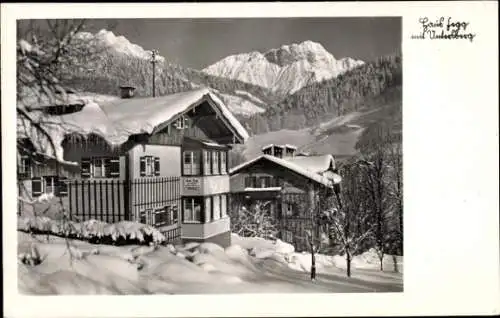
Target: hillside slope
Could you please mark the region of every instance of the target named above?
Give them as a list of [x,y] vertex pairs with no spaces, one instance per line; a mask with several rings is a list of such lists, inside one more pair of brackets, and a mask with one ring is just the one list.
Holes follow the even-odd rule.
[[244,146],[236,146],[235,151],[241,152],[247,160],[259,155],[263,146],[271,143],[282,144],[293,144],[297,146],[299,151],[322,154],[326,153],[333,154],[337,160],[357,155],[360,151],[360,146],[370,138],[370,131],[381,126],[390,130],[391,134],[401,137],[402,131],[402,87],[398,86],[387,90],[377,96],[365,100],[359,111],[352,112],[321,123],[316,126],[294,130],[285,129],[252,135]]
[[323,122],[354,112],[368,110],[372,107],[370,100],[382,94],[389,89],[402,85],[402,65],[400,55],[384,57],[349,71],[335,78],[311,85],[305,87],[276,104],[270,105],[264,115],[256,115],[244,120],[245,125],[252,133],[257,134],[284,129],[295,130],[315,126]]

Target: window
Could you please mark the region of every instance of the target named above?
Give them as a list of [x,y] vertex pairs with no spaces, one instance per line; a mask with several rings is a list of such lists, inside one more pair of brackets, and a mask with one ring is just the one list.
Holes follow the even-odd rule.
[[139,222],[143,224],[151,225],[151,226],[155,225],[152,223],[156,220],[153,220],[153,209],[144,209],[139,212]]
[[160,208],[155,210],[154,219],[154,225],[157,226],[169,226],[177,224],[178,220],[177,206],[166,206],[162,208]]
[[45,188],[44,191],[46,193],[56,193],[58,178],[54,176],[44,176],[43,179]]
[[189,122],[188,118],[184,116],[181,116],[175,121],[174,126],[178,129],[184,129],[189,128]]
[[92,170],[93,168],[92,174],[94,178],[104,178],[105,176],[105,160],[100,158],[94,158],[92,162]]
[[294,242],[293,241],[293,233],[290,231],[289,230],[285,230],[283,233],[283,241],[290,243]]
[[186,175],[200,175],[200,152],[196,151],[184,151],[183,154],[183,174]]
[[81,163],[81,178],[116,178],[120,176],[120,162],[119,157],[93,157],[91,158],[82,158]]
[[271,177],[267,176],[262,176],[264,177],[260,177],[260,184],[259,184],[261,188],[267,188],[271,186]]
[[167,224],[169,220],[169,212],[170,208],[169,206],[165,206],[164,208],[155,209],[154,214],[154,225],[157,226],[167,225]]
[[221,217],[223,218],[227,216],[227,196],[228,195],[225,194],[221,195],[221,200],[220,198],[221,206]]
[[68,190],[67,179],[62,177],[54,176],[43,176],[45,177],[32,178],[32,196],[37,197],[43,194],[53,194],[56,196],[68,196]]
[[197,223],[201,222],[201,214],[202,206],[203,202],[201,197],[194,197],[192,198],[185,198],[183,201],[183,212],[184,217],[183,222],[186,223]]
[[211,197],[206,197],[205,200],[205,220],[206,222],[210,222],[212,219],[212,202]]
[[147,156],[144,156],[140,157],[140,176],[142,177],[146,177],[159,176],[160,174],[160,159],[159,157]]
[[219,174],[219,152],[217,151],[213,151],[212,154],[212,174]]
[[30,178],[32,173],[31,172],[31,161],[29,157],[27,156],[21,156],[19,161],[18,170],[18,176],[21,178]]
[[220,219],[221,215],[221,211],[220,196],[216,195],[218,196],[213,196],[213,220],[217,220]]
[[293,215],[293,205],[290,203],[285,203],[285,213],[288,217],[289,216]]
[[211,173],[211,154],[209,151],[205,150],[203,150],[204,166],[203,165],[204,174],[206,175],[210,175]]
[[226,162],[227,157],[227,153],[225,151],[221,151],[223,152],[220,152],[220,173],[222,174],[226,174],[227,172],[227,160]]
[[245,188],[250,188],[251,186],[251,182],[252,180],[250,176],[246,176],[244,181],[245,185]]

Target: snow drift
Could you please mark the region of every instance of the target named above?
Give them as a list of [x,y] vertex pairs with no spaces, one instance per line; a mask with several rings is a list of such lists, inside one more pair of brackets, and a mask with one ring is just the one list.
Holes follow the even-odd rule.
[[[344,272],[338,268],[329,256],[318,255],[316,259],[319,270],[318,280],[314,283],[310,282],[308,272],[308,255],[296,253],[291,245],[278,240],[274,242],[256,238],[242,238],[236,235],[232,235],[233,244],[225,249],[213,243],[189,243],[184,245],[150,246],[129,245],[125,246],[98,245],[78,240],[66,240],[57,236],[33,235],[18,231],[18,254],[20,255],[18,265],[18,289],[23,294],[71,294],[75,295],[90,294],[185,294],[220,293],[305,292],[353,292],[402,291],[401,274],[384,273],[361,269],[353,272],[357,278],[346,279]],[[23,260],[37,256],[40,263],[28,263]]]

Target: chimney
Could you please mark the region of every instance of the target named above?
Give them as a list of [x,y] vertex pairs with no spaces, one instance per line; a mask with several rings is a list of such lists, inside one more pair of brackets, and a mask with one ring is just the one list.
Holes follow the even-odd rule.
[[131,98],[134,96],[135,91],[135,87],[131,86],[120,86],[120,94],[122,99],[126,99]]
[[284,146],[285,150],[285,155],[288,157],[294,157],[296,153],[297,149],[297,147],[293,145],[287,144]]

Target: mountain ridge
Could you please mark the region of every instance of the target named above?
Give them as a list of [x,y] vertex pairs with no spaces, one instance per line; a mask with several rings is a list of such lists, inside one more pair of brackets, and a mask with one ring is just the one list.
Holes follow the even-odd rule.
[[280,46],[279,48],[271,49],[263,53],[255,51],[230,55],[206,67],[201,71],[209,74],[239,80],[267,88],[283,96],[294,93],[306,85],[335,77],[349,70],[364,64],[365,62],[347,57],[338,60],[319,43],[307,40],[298,44],[294,43]]

